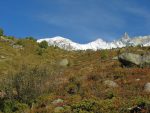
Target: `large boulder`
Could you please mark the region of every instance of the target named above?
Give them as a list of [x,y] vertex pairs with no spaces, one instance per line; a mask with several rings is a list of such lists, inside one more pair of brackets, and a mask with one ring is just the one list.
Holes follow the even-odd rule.
[[150,54],[146,54],[142,55],[138,54],[130,53],[125,52],[127,53],[122,53],[122,54],[118,56],[119,61],[121,62],[123,66],[130,67],[135,66],[142,67],[146,67],[144,66],[150,67]]
[[142,60],[141,55],[130,53],[122,53],[122,54],[118,56],[120,57],[118,57],[120,62],[125,66],[131,66],[136,65],[140,65],[142,61],[140,60]]

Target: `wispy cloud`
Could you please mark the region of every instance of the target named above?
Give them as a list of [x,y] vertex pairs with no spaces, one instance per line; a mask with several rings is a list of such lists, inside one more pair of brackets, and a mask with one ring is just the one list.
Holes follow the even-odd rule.
[[134,7],[130,7],[126,9],[128,12],[133,14],[137,16],[139,16],[147,20],[149,20],[150,18],[150,11],[145,10],[145,9]]
[[[95,7],[92,5],[85,7],[82,2],[78,3],[78,5],[77,6],[73,6],[74,4],[74,2],[70,2],[68,3],[68,0],[63,0],[63,3],[67,4],[71,4],[71,6],[69,6],[70,9],[66,6],[67,8],[62,11],[58,11],[57,9],[55,14],[51,14],[51,12],[43,12],[40,14],[38,14],[38,19],[50,25],[54,25],[59,27],[68,28],[68,29],[70,28],[76,30],[85,34],[85,36],[90,36],[94,34],[97,36],[94,38],[100,37],[106,36],[106,34],[110,33],[112,28],[115,29],[119,29],[125,25],[125,21],[122,18],[121,19],[117,13],[113,13],[110,9],[105,10],[103,4],[101,6],[97,6],[97,4]],[[72,10],[71,7],[74,9],[75,7],[75,10]],[[65,11],[67,10],[71,10],[69,11]],[[91,37],[92,38],[95,36]]]
[[[116,0],[112,1],[106,0],[106,2],[99,0],[89,0],[82,2],[84,1],[78,0],[56,0],[55,4],[57,4],[56,7],[50,8],[45,12],[44,11],[39,13],[38,12],[37,18],[41,21],[45,22],[47,24],[55,26],[64,28],[65,29],[71,29],[75,31],[75,33],[80,35],[81,36],[89,37],[89,41],[90,39],[90,35],[92,39],[95,35],[95,38],[100,37],[108,36],[109,39],[113,38],[117,38],[116,36],[117,31],[121,29],[125,29],[128,25],[130,21],[130,18],[133,18],[135,14],[136,15],[146,20],[142,22],[146,23],[145,21],[150,22],[149,19],[150,19],[149,12],[142,7],[139,6],[136,2],[120,0],[121,1]],[[132,15],[132,17],[124,18],[129,15],[128,14]],[[47,1],[49,0],[46,0],[48,5],[49,4],[51,3]]]

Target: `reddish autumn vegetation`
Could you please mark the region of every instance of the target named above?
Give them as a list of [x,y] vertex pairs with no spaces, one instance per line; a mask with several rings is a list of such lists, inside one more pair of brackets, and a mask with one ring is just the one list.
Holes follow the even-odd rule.
[[150,51],[149,47],[146,48],[142,47],[128,47],[120,49],[105,50],[93,51],[89,50],[85,51],[66,51],[53,46],[48,47],[44,42],[44,46],[35,42],[37,41],[30,39],[9,39],[6,37],[1,37],[0,42],[0,87],[0,112],[9,113],[15,112],[20,113],[129,113],[133,113],[137,111],[140,113],[150,113],[150,91],[148,91],[148,83],[150,83],[150,67],[136,67],[138,66],[128,67],[123,66],[118,60],[113,58],[124,52],[129,52],[139,54],[146,53]]

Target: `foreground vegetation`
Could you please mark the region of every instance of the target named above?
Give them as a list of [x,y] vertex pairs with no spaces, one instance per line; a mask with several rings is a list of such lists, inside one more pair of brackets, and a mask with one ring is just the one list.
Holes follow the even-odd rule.
[[[130,47],[119,49],[105,50],[93,51],[89,50],[85,51],[66,51],[59,48],[51,46],[49,48],[46,42],[39,44],[31,37],[26,38],[22,39],[18,39],[11,37],[5,36],[1,36],[0,39],[0,107],[0,112],[9,113],[76,113],[126,113],[130,112],[130,108],[140,105],[144,107],[144,111],[140,111],[143,113],[149,113],[150,107],[150,93],[144,91],[144,85],[150,81],[150,73],[149,68],[140,68],[136,67],[128,68],[122,67],[118,60],[113,60],[113,58],[124,51],[128,51],[141,54],[144,52],[148,52],[150,48],[138,47]],[[115,85],[110,85],[113,81]],[[110,80],[111,82],[107,84]]]

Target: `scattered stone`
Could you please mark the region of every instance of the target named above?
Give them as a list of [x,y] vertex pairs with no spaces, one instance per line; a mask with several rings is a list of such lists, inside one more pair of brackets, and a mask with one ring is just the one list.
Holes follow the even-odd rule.
[[63,103],[65,101],[61,99],[56,99],[58,100],[54,100],[52,103],[53,105],[57,105]]
[[6,93],[5,92],[1,90],[0,93],[0,98],[4,98],[6,95]]
[[150,94],[150,82],[148,83],[146,83],[144,87],[144,91],[149,92]]
[[114,57],[113,56],[112,60],[118,60],[118,56]]
[[5,59],[6,57],[1,55],[0,57],[1,59]]
[[106,85],[108,87],[115,88],[120,86],[115,82],[110,80],[106,80],[105,82],[104,80],[104,85]]
[[18,93],[16,89],[12,89],[14,90],[12,92],[14,96],[18,96]]
[[13,48],[18,49],[23,49],[23,46],[21,45],[13,45]]
[[61,65],[59,66],[68,66],[69,64],[69,63],[68,59],[62,59],[59,64]]
[[137,82],[141,80],[138,78],[134,80],[137,81]]
[[8,37],[1,36],[0,39],[1,42],[6,42],[13,43],[14,41],[10,39],[6,38]]

